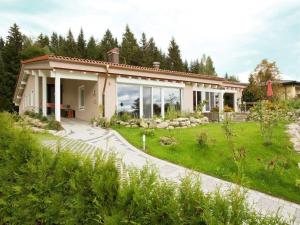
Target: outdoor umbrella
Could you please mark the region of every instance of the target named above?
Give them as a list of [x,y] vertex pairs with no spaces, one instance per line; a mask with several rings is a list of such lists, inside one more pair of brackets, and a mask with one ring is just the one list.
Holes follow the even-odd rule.
[[272,81],[270,80],[268,80],[267,83],[267,97],[272,97],[273,95],[272,85]]

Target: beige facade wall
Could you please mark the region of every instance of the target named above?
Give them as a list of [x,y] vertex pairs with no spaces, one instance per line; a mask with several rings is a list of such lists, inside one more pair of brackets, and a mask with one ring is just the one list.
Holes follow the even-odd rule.
[[181,90],[183,91],[182,100],[183,100],[182,105],[182,111],[185,112],[193,112],[193,86],[191,85],[187,85]]
[[[98,93],[97,82],[89,81],[84,81],[67,79],[63,79],[61,80],[62,88],[62,104],[65,106],[70,105],[71,109],[75,110],[75,114],[78,119],[86,121],[90,121],[91,118],[98,116],[99,112],[98,107]],[[85,105],[84,109],[79,109],[79,88],[80,86],[84,86],[85,94]]]
[[19,113],[22,114],[26,111],[30,111],[34,110],[34,94],[35,80],[34,76],[29,76],[22,96],[21,99],[19,106]]
[[279,89],[280,96],[279,94],[280,99],[284,100],[288,99],[292,99],[296,97],[296,87],[293,85],[282,85]]

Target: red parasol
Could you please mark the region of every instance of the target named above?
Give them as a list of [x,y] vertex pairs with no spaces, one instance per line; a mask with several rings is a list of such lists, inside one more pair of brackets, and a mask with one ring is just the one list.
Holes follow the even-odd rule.
[[267,97],[269,97],[273,96],[272,83],[271,79],[270,81],[269,79],[267,82]]

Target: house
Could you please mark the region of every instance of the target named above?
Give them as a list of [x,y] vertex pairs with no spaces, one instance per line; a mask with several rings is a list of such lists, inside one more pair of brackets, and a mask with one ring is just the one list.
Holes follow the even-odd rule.
[[300,83],[299,81],[291,80],[280,80],[279,83],[280,84],[279,91],[279,96],[282,100],[286,100],[291,99],[300,98]]
[[119,49],[115,48],[108,52],[109,62],[50,55],[46,55],[23,61],[13,99],[15,105],[19,106],[19,113],[21,114],[28,110],[40,112],[44,115],[54,114],[57,121],[61,121],[61,116],[72,117],[87,121],[101,114],[108,119],[116,113],[120,114],[127,112],[139,118],[150,118],[154,116],[163,117],[171,105],[184,112],[194,112],[205,99],[206,104],[202,107],[204,112],[209,112],[213,109],[222,112],[225,104],[229,106],[238,113],[242,94],[245,85],[237,82],[231,82],[219,77],[159,69],[159,63],[155,62],[153,68],[119,64]]

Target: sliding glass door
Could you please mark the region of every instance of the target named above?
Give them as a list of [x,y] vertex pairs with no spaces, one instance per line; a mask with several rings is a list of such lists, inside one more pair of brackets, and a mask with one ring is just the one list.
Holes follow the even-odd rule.
[[151,118],[152,116],[152,87],[150,87],[144,86],[143,89],[143,114],[144,118]]

